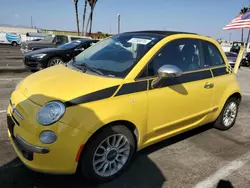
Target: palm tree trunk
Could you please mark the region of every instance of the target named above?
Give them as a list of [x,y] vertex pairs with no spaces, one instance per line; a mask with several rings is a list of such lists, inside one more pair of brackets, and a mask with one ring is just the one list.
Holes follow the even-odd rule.
[[91,15],[89,15],[88,19],[85,33],[88,33],[88,31],[90,23],[90,19]]
[[78,0],[76,0],[74,4],[75,6],[76,19],[77,27],[77,31],[79,37],[79,24],[78,11]]
[[86,13],[87,5],[87,1],[89,0],[85,0],[84,8],[83,13],[82,27],[82,35],[85,36],[86,34],[85,30],[84,32],[85,21]]
[[95,9],[91,9],[90,17],[90,21],[89,34],[91,34],[92,30],[93,14],[94,10]]
[[244,39],[243,40],[244,35],[244,31],[242,27],[241,40],[242,43]]

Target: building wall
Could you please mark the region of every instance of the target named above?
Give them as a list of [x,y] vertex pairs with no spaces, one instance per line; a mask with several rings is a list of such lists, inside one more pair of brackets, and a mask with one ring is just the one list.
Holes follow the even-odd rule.
[[[57,30],[53,30],[41,29],[40,32],[48,34],[63,35],[68,35],[77,36],[78,34],[77,32],[73,31],[67,31]],[[93,38],[99,39],[100,38],[104,38],[111,35],[107,34],[106,34],[98,32],[99,33],[92,33],[90,36],[87,32],[87,36],[89,36]],[[81,36],[81,33],[80,34]]]
[[8,32],[12,32],[20,34],[27,34],[25,33],[30,32],[37,33],[38,32],[37,29],[29,28],[13,27],[0,26],[0,32],[6,32],[4,33]]

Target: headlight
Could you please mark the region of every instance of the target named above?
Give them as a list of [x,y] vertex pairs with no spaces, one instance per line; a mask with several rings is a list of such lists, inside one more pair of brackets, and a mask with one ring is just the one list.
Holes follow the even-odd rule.
[[22,80],[18,82],[15,87],[15,91],[17,89],[23,80]]
[[57,137],[55,133],[51,131],[45,131],[41,133],[40,136],[40,141],[45,144],[49,144],[54,143],[57,139]]
[[47,55],[48,54],[35,54],[37,55],[33,55],[30,57],[34,58],[41,59]]
[[37,115],[37,121],[41,124],[47,126],[45,125],[50,125],[56,122],[64,115],[65,111],[65,105],[61,102],[57,101],[53,101],[44,105],[40,110]]

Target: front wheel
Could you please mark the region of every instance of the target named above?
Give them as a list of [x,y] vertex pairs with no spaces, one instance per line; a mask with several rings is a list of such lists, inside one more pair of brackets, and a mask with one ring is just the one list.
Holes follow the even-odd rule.
[[80,163],[83,175],[88,179],[95,182],[99,183],[109,181],[113,179],[123,172],[126,167],[130,162],[133,155],[135,151],[135,140],[133,135],[130,130],[126,127],[121,125],[116,125],[118,126],[113,126],[107,127],[102,130],[94,136],[86,146],[86,150],[82,154]]
[[58,57],[53,57],[55,58],[50,59],[48,63],[47,67],[56,66],[54,65],[64,64],[63,60],[62,59]]
[[235,123],[237,117],[239,106],[239,100],[237,98],[233,97],[226,102],[226,103],[221,113],[217,119],[214,124],[214,127],[220,130],[229,130]]

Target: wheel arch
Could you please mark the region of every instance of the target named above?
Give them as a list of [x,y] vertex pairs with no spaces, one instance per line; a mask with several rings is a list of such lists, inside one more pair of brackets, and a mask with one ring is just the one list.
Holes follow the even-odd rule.
[[225,100],[222,101],[219,106],[219,110],[217,112],[213,117],[213,121],[214,121],[218,118],[221,113],[223,109],[223,108],[228,100],[233,97],[234,97],[239,100],[239,104],[241,102],[242,96],[240,92],[239,91],[235,91],[231,93],[228,97],[224,97]]
[[[118,121],[113,121],[109,123],[106,124],[93,132],[93,134],[91,135],[83,146],[82,149],[80,147],[79,150],[82,150],[78,152],[79,160],[84,152],[85,152],[86,148],[85,146],[86,146],[92,141],[95,136],[96,135],[98,134],[104,129],[108,126],[123,125],[129,129],[134,137],[134,138],[136,142],[136,150],[137,150],[139,142],[139,132],[136,126],[132,122],[125,120],[116,120]],[[79,167],[79,164],[78,165]]]
[[115,120],[117,121],[113,121],[106,124],[93,132],[93,133],[90,137],[85,144],[86,145],[88,145],[86,144],[92,140],[90,139],[94,139],[92,138],[99,133],[104,129],[109,126],[123,125],[129,129],[133,135],[136,142],[136,146],[138,146],[139,140],[139,132],[137,128],[134,123],[131,122],[126,120]]
[[57,54],[55,54],[51,55],[53,54],[49,55],[49,57],[48,57],[46,66],[48,67],[50,60],[52,60],[54,58],[60,58],[63,62],[63,57]]
[[242,97],[241,93],[237,92],[236,92],[232,94],[227,100],[233,97],[234,97],[238,100],[241,101]]

